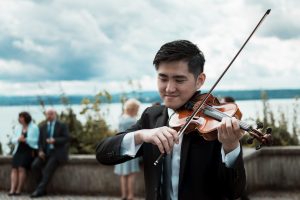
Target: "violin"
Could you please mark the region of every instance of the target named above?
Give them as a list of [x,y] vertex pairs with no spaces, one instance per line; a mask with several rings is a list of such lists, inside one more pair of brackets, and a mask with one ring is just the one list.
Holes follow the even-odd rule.
[[267,128],[265,133],[262,133],[260,129],[264,128],[263,127],[262,123],[257,124],[257,128],[256,129],[249,125],[245,122],[241,120],[242,114],[236,103],[220,103],[218,99],[212,95],[209,94],[205,104],[202,107],[192,119],[190,119],[193,112],[198,109],[200,104],[206,96],[208,94],[201,94],[194,97],[187,103],[183,107],[179,109],[170,117],[169,122],[169,126],[175,130],[179,131],[182,126],[189,120],[191,120],[190,124],[184,133],[188,133],[196,130],[205,140],[211,141],[217,139],[217,128],[219,124],[223,117],[234,117],[238,119],[240,128],[241,129],[249,133],[251,137],[246,141],[250,144],[252,144],[254,139],[256,139],[261,143],[255,148],[258,150],[264,145],[271,145],[272,141],[271,133],[273,129]]
[[[179,111],[174,114],[169,121],[169,125],[174,128],[178,130],[178,136],[190,132],[194,130],[198,130],[203,137],[208,140],[215,140],[217,137],[217,132],[216,128],[218,123],[222,120],[223,117],[235,117],[240,120],[242,115],[236,104],[232,103],[220,104],[211,94],[214,89],[218,84],[233,63],[250,39],[260,25],[268,14],[270,13],[271,9],[268,9],[258,23],[254,29],[248,37],[234,57],[214,84],[208,92],[207,94],[200,96],[199,101],[195,101],[192,109],[184,109]],[[261,144],[256,147],[257,150],[261,148],[264,145],[270,145],[272,139],[271,135],[272,129],[267,128],[265,134],[260,131],[262,124],[258,124],[256,130],[243,121],[239,121],[239,125],[241,129],[247,131],[252,137],[248,141],[248,143],[252,143],[254,139],[257,139]],[[158,161],[165,155],[162,153],[153,164],[157,167]]]

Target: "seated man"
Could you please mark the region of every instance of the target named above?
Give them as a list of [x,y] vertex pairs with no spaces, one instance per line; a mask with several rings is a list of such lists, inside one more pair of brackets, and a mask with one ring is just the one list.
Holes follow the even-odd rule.
[[[49,109],[46,113],[46,123],[40,127],[39,148],[39,152],[37,157],[32,164],[32,171],[36,174],[39,181],[38,185],[35,191],[31,195],[32,198],[38,197],[42,196],[46,194],[46,187],[55,171],[60,164],[67,161],[68,157],[68,144],[69,138],[68,129],[66,125],[56,119],[56,113],[54,109]],[[40,175],[42,171],[42,176]]]

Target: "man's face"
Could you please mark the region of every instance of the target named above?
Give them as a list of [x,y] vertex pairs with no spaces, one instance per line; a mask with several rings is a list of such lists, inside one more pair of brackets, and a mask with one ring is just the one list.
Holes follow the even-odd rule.
[[49,110],[51,111],[47,111],[46,114],[47,121],[51,121],[55,120],[56,116],[56,115],[55,111]]
[[166,107],[170,108],[174,110],[180,107],[188,101],[193,95],[203,84],[205,80],[205,74],[202,73],[195,79],[194,75],[188,71],[188,63],[185,61],[174,61],[170,62],[163,62],[159,64],[157,72],[157,83],[159,92],[162,99]]

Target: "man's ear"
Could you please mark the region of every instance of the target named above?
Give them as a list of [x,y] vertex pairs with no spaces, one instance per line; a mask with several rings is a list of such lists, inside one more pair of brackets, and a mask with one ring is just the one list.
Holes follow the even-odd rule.
[[204,73],[200,73],[202,74],[199,74],[196,81],[196,85],[198,89],[200,89],[204,83],[206,79],[206,75]]

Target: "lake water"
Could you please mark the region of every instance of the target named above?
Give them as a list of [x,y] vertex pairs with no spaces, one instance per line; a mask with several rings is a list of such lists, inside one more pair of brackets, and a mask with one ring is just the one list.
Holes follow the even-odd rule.
[[[12,127],[18,123],[17,120],[18,114],[22,111],[28,111],[36,122],[41,122],[44,118],[41,107],[37,105],[35,106],[27,106],[0,106],[0,141],[1,141],[4,153],[7,154],[8,152],[8,147],[6,146],[12,133]],[[238,101],[236,102],[239,106],[243,114],[243,119],[251,123],[250,118],[256,119],[258,116],[262,117],[262,110],[263,106],[261,100],[248,100],[244,101]],[[275,114],[275,118],[279,118],[279,110],[283,110],[289,120],[289,130],[292,126],[293,108],[295,103],[296,103],[295,99],[272,99],[268,101],[271,107]],[[101,105],[101,109],[105,119],[109,125],[113,129],[117,129],[118,119],[121,114],[121,103],[114,103],[112,104],[105,104]],[[77,116],[80,121],[85,122],[87,117],[79,114],[83,107],[80,105],[73,105],[72,107]],[[59,112],[66,109],[61,105],[55,105],[54,108]],[[144,109],[151,104],[141,104],[140,115]],[[298,108],[298,116],[300,116],[300,112]],[[298,124],[300,124],[300,117],[298,119]]]

